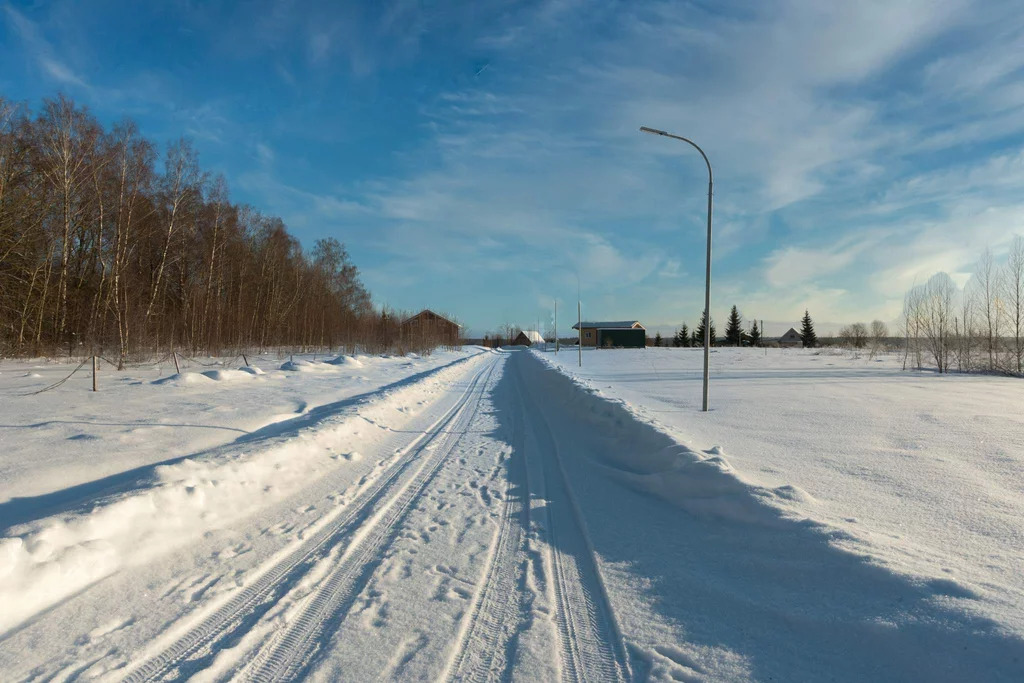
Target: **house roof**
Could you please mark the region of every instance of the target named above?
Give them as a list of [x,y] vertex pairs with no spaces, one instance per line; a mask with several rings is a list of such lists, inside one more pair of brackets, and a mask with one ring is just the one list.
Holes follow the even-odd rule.
[[402,325],[409,323],[425,315],[429,314],[439,319],[461,328],[462,326],[455,322],[429,309],[425,309],[417,313],[402,321]]
[[780,339],[784,339],[788,337],[795,337],[799,338],[800,336],[798,332],[794,328],[790,328]]
[[572,329],[588,328],[605,329],[631,329],[640,322],[633,319],[629,321],[613,321],[585,322],[577,323]]
[[519,333],[523,335],[532,343],[544,343],[545,341],[541,334],[537,331],[533,330],[523,330]]

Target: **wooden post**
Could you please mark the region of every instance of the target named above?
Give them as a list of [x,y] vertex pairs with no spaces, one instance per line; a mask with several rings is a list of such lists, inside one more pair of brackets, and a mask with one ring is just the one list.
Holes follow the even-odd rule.
[[97,391],[97,357],[93,354],[92,361],[92,391],[95,392]]
[[247,359],[246,354],[243,353],[242,356],[246,367],[249,367],[249,364]]
[[177,356],[175,351],[172,350],[172,358],[173,358],[176,370],[176,373],[180,375],[180,368],[178,362]]

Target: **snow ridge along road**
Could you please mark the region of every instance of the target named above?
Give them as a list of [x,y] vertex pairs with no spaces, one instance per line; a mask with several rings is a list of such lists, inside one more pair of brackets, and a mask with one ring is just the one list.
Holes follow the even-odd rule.
[[[629,660],[586,529],[563,466],[558,445],[554,438],[547,418],[532,399],[524,396],[521,367],[516,367],[516,389],[526,416],[528,467],[531,483],[537,481],[545,499],[544,516],[549,561],[554,575],[553,585],[557,601],[557,621],[561,647],[562,680],[575,681],[621,681],[631,679]],[[525,357],[522,362],[535,362]]]
[[[477,373],[458,403],[422,435],[414,440],[387,473],[359,494],[356,499],[294,549],[270,567],[259,570],[257,578],[157,655],[139,665],[125,680],[135,682],[160,680],[176,668],[187,669],[183,664],[196,652],[215,650],[218,643],[253,624],[289,588],[297,582],[327,551],[348,540],[351,547],[365,547],[366,526],[378,526],[382,517],[397,507],[403,509],[399,499],[410,490],[421,491],[429,477],[444,460],[430,454],[438,435],[457,433],[459,418],[479,402],[471,401],[480,388],[482,375],[493,373],[495,361],[491,361]],[[250,675],[256,680],[276,680],[309,659],[296,647],[312,645],[309,641],[335,593],[321,591],[297,623],[301,631],[291,627],[275,644],[271,655],[259,654]],[[328,587],[337,590],[342,572],[339,567]]]

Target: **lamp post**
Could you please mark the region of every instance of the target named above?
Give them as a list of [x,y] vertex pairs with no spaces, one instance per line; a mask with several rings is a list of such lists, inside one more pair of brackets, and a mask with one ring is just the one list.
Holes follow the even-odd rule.
[[712,214],[713,180],[712,168],[707,156],[701,148],[691,140],[660,130],[641,126],[640,131],[646,133],[667,137],[685,142],[694,147],[701,155],[706,163],[709,176],[708,191],[707,228],[706,284],[704,318],[704,363],[703,386],[703,411],[708,411],[709,373],[710,327],[710,303],[712,236]]
[[578,328],[578,366],[582,368],[582,329],[580,283],[578,272],[576,272],[577,286],[578,320],[577,330]]

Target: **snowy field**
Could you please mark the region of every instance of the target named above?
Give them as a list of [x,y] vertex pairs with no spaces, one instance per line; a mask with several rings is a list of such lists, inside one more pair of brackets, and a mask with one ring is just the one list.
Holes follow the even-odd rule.
[[74,366],[4,361],[0,366],[0,677],[4,680],[930,680],[1019,680],[1024,660],[1024,486],[1020,380],[901,373],[898,358],[871,359],[800,351],[718,350],[713,357],[712,413],[699,413],[701,352],[688,350],[587,351],[580,371],[574,354],[473,349],[418,358],[249,359],[257,369],[193,364],[176,377],[168,366],[104,372],[94,395],[83,372],[52,391],[25,397],[65,375]]
[[[970,680],[995,680],[1016,668],[1018,680],[1024,672],[1024,383],[1020,379],[901,371],[902,356],[870,357],[836,350],[715,349],[711,356],[711,412],[700,413],[703,350],[665,348],[584,352],[581,369],[575,351],[537,355],[574,378],[589,394],[618,403],[628,414],[709,459],[694,464],[684,459],[647,463],[645,453],[623,454],[621,478],[672,502],[701,521],[708,544],[692,548],[703,559],[686,563],[702,602],[721,590],[728,598],[679,617],[692,635],[709,627],[689,622],[708,619],[712,633],[730,629],[771,640],[782,637],[810,650],[834,634],[844,634],[848,656],[876,659],[880,652],[897,651],[909,638],[936,660],[958,651],[979,667]],[[725,475],[713,488],[701,484],[696,471],[712,467]],[[916,678],[911,652],[895,655],[909,667],[903,673]],[[734,548],[732,534],[742,534],[747,542]],[[991,660],[978,658],[991,646]]]
[[171,360],[121,371],[101,361],[96,392],[91,392],[91,364],[86,364],[65,384],[44,393],[28,395],[61,380],[79,364],[0,360],[0,400],[3,406],[0,424],[0,521],[20,520],[46,514],[111,486],[132,483],[130,478],[152,466],[217,445],[260,438],[275,430],[273,425],[375,390],[404,378],[448,364],[465,355],[441,352],[424,358],[351,356],[252,356],[247,367],[239,357],[232,362],[208,358],[180,361],[180,376]]

